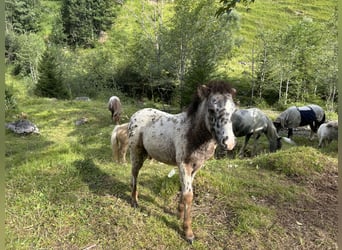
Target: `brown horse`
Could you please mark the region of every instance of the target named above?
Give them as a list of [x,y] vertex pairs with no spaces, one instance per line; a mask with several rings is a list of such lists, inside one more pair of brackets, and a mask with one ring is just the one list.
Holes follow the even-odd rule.
[[111,110],[111,117],[114,123],[119,124],[120,120],[121,112],[121,110],[122,112],[121,107],[122,109],[120,99],[116,96],[111,96],[108,103],[108,108],[110,112]]
[[123,123],[125,124],[117,125],[115,126],[112,132],[111,139],[111,143],[113,156],[113,160],[116,162],[121,163],[125,163],[126,161],[126,153],[128,149],[128,123]]
[[227,82],[221,81],[211,81],[206,85],[202,85],[198,87],[191,104],[186,111],[175,115],[150,108],[146,108],[139,111],[132,115],[128,127],[130,154],[132,166],[132,206],[137,207],[138,203],[138,197],[137,184],[139,171],[147,157],[150,156],[158,161],[171,165],[177,165],[179,170],[180,179],[182,191],[179,206],[179,216],[184,220],[183,225],[186,239],[192,244],[194,237],[191,225],[191,211],[193,196],[193,192],[192,183],[197,172],[201,168],[205,161],[213,156],[217,143],[218,143],[228,150],[232,150],[237,142],[233,132],[231,117],[236,108],[232,98],[236,92]]

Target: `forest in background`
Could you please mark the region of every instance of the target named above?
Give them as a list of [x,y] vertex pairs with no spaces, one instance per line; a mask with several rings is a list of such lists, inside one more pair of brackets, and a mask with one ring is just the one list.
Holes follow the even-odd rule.
[[[113,94],[143,101],[147,99],[181,108],[186,106],[195,87],[209,79],[220,78],[231,81],[238,90],[238,98],[242,106],[270,106],[280,109],[295,103],[318,103],[330,111],[337,111],[337,1],[244,1],[228,11],[229,6],[237,1],[182,0],[170,1],[165,0],[159,1],[62,0],[56,1],[32,0],[5,0],[6,31],[5,38],[6,77],[20,81],[29,96],[37,96],[67,99],[83,96],[93,98],[104,99]],[[10,81],[6,80],[6,110],[14,109],[16,94]]]

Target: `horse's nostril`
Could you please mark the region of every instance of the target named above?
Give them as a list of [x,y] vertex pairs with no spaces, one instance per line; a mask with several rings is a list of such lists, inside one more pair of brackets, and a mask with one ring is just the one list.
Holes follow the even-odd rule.
[[228,141],[228,136],[226,136],[222,138],[221,143],[222,145],[226,145],[226,141]]
[[221,142],[221,145],[225,147],[227,150],[231,150],[235,147],[236,143],[236,138],[234,137],[229,138],[228,136],[227,136],[223,138]]

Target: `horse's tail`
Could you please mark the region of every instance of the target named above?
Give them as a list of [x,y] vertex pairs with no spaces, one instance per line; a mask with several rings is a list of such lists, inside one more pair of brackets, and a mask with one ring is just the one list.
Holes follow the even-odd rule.
[[112,131],[111,142],[113,158],[114,161],[118,162],[119,158],[119,141],[117,137],[117,126],[115,126],[113,132]]

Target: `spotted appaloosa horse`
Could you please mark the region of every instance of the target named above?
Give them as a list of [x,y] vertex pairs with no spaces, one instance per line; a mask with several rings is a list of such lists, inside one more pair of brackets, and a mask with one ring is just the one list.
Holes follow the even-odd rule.
[[226,150],[232,150],[236,143],[236,139],[233,133],[231,117],[236,108],[233,100],[236,90],[230,86],[227,82],[221,81],[212,81],[204,85],[199,86],[187,111],[174,115],[150,108],[143,109],[133,114],[130,120],[128,129],[129,135],[129,144],[132,167],[132,206],[136,207],[138,204],[138,199],[137,184],[139,171],[148,155],[157,160],[166,164],[178,166],[182,191],[179,206],[179,214],[181,219],[183,219],[183,228],[185,232],[185,238],[192,244],[194,237],[191,225],[191,211],[193,196],[193,192],[192,183],[197,172],[206,160],[213,156],[217,143],[221,144]]
[[274,122],[276,128],[278,133],[281,128],[288,128],[288,139],[293,135],[293,128],[295,128],[303,126],[310,125],[311,131],[310,135],[310,139],[314,139],[313,138],[314,133],[316,133],[319,126],[325,122],[325,112],[320,106],[313,104],[302,107],[298,107],[294,106],[290,107],[283,112],[278,116]]
[[125,163],[126,161],[126,153],[128,149],[128,123],[123,123],[125,124],[117,125],[115,126],[112,132],[111,139],[111,143],[113,156],[113,160],[116,162],[121,163]]
[[243,145],[240,150],[239,154],[242,156],[249,140],[252,135],[254,136],[254,145],[252,155],[255,153],[256,143],[263,132],[265,134],[269,142],[269,146],[270,152],[274,152],[282,147],[281,141],[282,137],[279,136],[273,123],[260,109],[256,108],[251,108],[249,109],[241,109],[234,112],[232,116],[233,126],[233,130],[236,137],[240,137],[245,136],[245,140]]
[[110,112],[111,110],[111,117],[113,121],[114,122],[119,125],[122,106],[120,100],[117,96],[111,96],[108,102],[108,108]]

